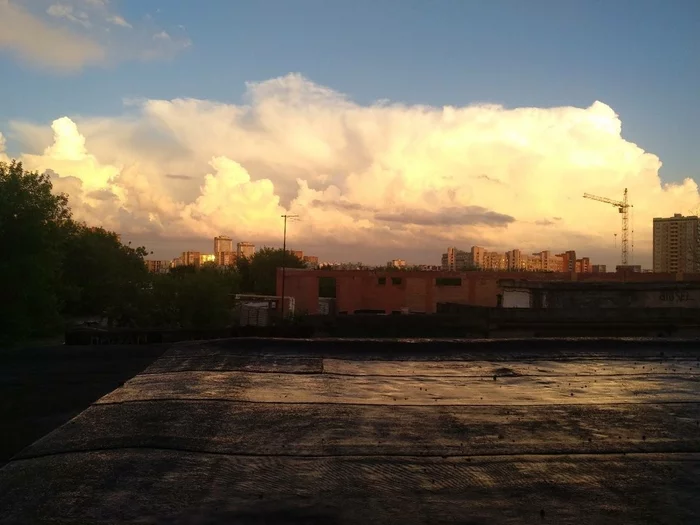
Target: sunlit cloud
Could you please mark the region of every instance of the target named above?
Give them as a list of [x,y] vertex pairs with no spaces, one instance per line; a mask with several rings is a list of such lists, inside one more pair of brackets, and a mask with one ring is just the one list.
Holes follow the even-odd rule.
[[697,183],[689,178],[678,184],[663,183],[659,177],[660,159],[621,137],[622,123],[612,108],[598,101],[585,108],[506,108],[492,104],[461,107],[409,106],[384,102],[364,106],[296,74],[249,85],[243,105],[191,99],[130,101],[129,116],[81,119],[59,118],[48,128],[21,122],[12,123],[13,134],[23,143],[39,149],[20,156],[29,169],[52,170],[57,189],[69,193],[76,215],[125,233],[134,232],[174,238],[212,237],[223,232],[242,238],[261,241],[278,238],[281,213],[299,214],[301,222],[294,233],[297,244],[342,244],[353,246],[359,258],[371,259],[380,246],[438,253],[450,244],[468,249],[473,243],[495,250],[518,248],[528,251],[572,249],[617,258],[611,241],[620,228],[619,214],[614,207],[582,198],[584,191],[619,200],[627,187],[634,209],[635,250],[640,262],[649,261],[652,218],[700,207]]

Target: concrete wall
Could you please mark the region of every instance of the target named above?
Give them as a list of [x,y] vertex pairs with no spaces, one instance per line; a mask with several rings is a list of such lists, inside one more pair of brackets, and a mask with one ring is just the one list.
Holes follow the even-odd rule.
[[700,290],[687,290],[677,289],[675,290],[669,290],[650,292],[646,292],[639,297],[639,301],[644,307],[651,308],[700,308]]
[[[319,301],[319,292],[318,277],[312,274],[305,274],[297,273],[290,277],[290,270],[287,268],[285,282],[285,296],[291,297],[295,297],[295,312],[302,313],[314,314],[318,313]],[[276,287],[278,296],[282,296],[282,287],[281,270],[278,268]]]
[[350,337],[465,337],[595,336],[628,337],[666,335],[683,330],[694,330],[693,334],[700,333],[700,323],[697,310],[685,308],[615,308],[593,309],[578,308],[556,309],[508,308],[486,308],[455,304],[452,312],[438,315],[362,315],[318,316],[308,321],[316,327],[316,332],[327,336]]
[[530,292],[526,290],[504,290],[503,295],[503,308],[530,308]]
[[700,308],[700,288],[694,290],[679,288],[661,288],[654,290],[615,289],[606,290],[596,289],[587,290],[557,289],[551,290],[535,288],[531,290],[523,289],[507,289],[503,291],[503,308],[529,308],[534,307],[532,298],[541,297],[540,308],[554,308],[558,309],[579,308]]

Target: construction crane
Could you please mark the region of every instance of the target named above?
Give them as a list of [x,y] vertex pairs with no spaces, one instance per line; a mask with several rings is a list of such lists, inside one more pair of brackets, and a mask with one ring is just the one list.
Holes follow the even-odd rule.
[[626,187],[624,191],[624,196],[622,201],[616,201],[608,198],[596,196],[588,193],[584,193],[583,197],[589,199],[613,205],[618,208],[619,213],[622,214],[621,256],[621,263],[623,266],[628,264],[628,253],[629,231],[629,208],[633,207],[628,202],[628,191]]

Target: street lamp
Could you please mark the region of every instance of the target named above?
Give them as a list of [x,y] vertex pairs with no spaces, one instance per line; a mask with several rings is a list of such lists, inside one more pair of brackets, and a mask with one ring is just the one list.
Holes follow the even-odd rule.
[[287,220],[293,220],[298,218],[298,215],[283,214],[281,216],[284,220],[283,246],[282,263],[282,275],[281,298],[282,303],[281,306],[281,314],[282,320],[284,320],[285,308],[285,288],[286,266],[285,267],[286,259],[286,242]]

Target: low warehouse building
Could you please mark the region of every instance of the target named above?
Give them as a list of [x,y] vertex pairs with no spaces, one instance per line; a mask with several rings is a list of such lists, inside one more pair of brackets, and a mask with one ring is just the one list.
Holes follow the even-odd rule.
[[[295,299],[296,311],[311,314],[325,313],[350,314],[371,311],[389,314],[397,313],[430,314],[438,312],[438,304],[447,303],[486,307],[509,306],[519,305],[528,307],[530,294],[524,287],[518,288],[522,292],[518,299],[511,284],[509,294],[505,295],[501,282],[551,285],[591,286],[599,283],[604,290],[607,283],[614,289],[620,285],[624,287],[616,292],[609,292],[615,295],[634,288],[625,285],[635,283],[643,287],[669,285],[668,290],[682,289],[686,284],[700,288],[700,274],[662,274],[623,272],[617,273],[590,273],[582,274],[570,273],[471,271],[464,272],[393,270],[381,269],[367,270],[295,269],[286,268],[284,294]],[[277,295],[282,296],[282,270],[277,268]],[[655,299],[667,305],[670,301],[662,301],[658,292]]]
[[561,281],[539,282],[520,280],[500,280],[499,285],[502,291],[501,306],[505,308],[667,308],[700,308],[700,283],[694,282],[589,282]]

